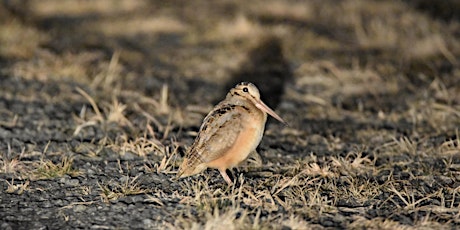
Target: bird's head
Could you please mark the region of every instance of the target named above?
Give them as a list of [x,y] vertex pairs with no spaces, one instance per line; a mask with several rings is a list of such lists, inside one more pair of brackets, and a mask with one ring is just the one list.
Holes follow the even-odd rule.
[[265,112],[284,124],[287,125],[287,123],[260,99],[260,93],[258,89],[254,84],[247,82],[241,82],[231,89],[227,96],[227,98],[231,99],[233,101],[237,101],[241,102],[246,101],[251,103],[257,108],[263,112]]

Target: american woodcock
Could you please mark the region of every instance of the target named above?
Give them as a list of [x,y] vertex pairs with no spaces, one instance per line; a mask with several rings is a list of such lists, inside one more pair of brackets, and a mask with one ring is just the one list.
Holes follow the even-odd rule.
[[260,98],[260,94],[258,89],[253,83],[243,82],[238,84],[230,90],[225,99],[215,106],[213,110],[205,117],[201,126],[197,137],[192,145],[188,150],[186,156],[179,169],[177,177],[185,177],[200,173],[208,167],[218,169],[222,176],[230,186],[232,182],[225,170],[230,169],[236,166],[248,157],[249,154],[256,149],[262,138],[267,118],[267,113],[286,125],[286,122],[264,103]]

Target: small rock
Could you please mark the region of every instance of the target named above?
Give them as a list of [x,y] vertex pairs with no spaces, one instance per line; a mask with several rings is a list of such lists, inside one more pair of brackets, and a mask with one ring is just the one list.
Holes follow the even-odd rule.
[[153,227],[154,223],[153,220],[149,219],[145,219],[143,220],[142,221],[143,225],[147,228],[149,228]]
[[70,177],[69,177],[66,175],[64,175],[64,176],[60,178],[59,182],[63,184],[65,184],[69,183]]
[[71,186],[78,186],[80,183],[81,182],[77,179],[73,179],[69,180],[66,184],[66,185]]
[[91,169],[87,169],[86,172],[87,175],[91,175],[95,174],[95,171]]
[[0,229],[8,230],[12,230],[13,228],[7,223],[3,223],[0,225]]
[[76,212],[82,212],[86,210],[88,208],[86,206],[82,205],[77,205],[72,209]]

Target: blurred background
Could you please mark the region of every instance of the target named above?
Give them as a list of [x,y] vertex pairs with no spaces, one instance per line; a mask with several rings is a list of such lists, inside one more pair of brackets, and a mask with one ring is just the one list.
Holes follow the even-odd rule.
[[[447,86],[459,82],[447,76],[458,76],[460,2],[454,0],[436,1],[419,0],[391,1],[330,0],[322,1],[178,1],[110,0],[89,1],[85,0],[3,0],[0,6],[0,58],[3,73],[39,80],[54,79],[70,79],[79,82],[112,89],[118,88],[142,90],[148,96],[159,90],[159,82],[174,81],[181,91],[204,85],[216,86],[207,89],[219,91],[223,81],[226,88],[241,78],[258,78],[265,73],[275,84],[262,87],[275,94],[283,93],[282,89],[271,89],[279,86],[295,75],[298,87],[310,83],[300,80],[315,71],[334,72],[337,68],[371,70],[385,81],[395,78],[404,78],[411,84],[430,84],[434,78],[442,78]],[[111,70],[116,77],[105,79],[97,78],[113,60],[117,62]],[[193,102],[216,100],[213,93],[201,93]],[[279,99],[269,103],[273,106]],[[184,100],[177,94],[177,100]]]

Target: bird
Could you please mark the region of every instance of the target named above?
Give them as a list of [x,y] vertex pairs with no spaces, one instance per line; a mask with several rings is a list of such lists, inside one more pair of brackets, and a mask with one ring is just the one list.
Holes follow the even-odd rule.
[[177,173],[177,178],[181,178],[191,176],[200,173],[208,168],[213,168],[218,170],[223,178],[229,185],[234,184],[225,171],[228,169],[232,169],[247,158],[250,153],[254,151],[259,144],[263,135],[268,114],[287,126],[285,121],[260,99],[260,93],[258,89],[254,84],[247,82],[241,82],[229,91],[224,99],[215,106],[204,119],[197,135],[192,145],[186,152],[185,157]]

